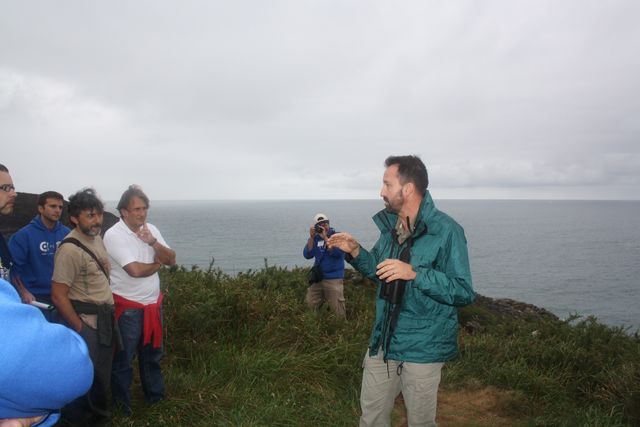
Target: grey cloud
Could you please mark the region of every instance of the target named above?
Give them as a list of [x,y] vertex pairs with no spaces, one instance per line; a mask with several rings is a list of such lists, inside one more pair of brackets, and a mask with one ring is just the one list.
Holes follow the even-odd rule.
[[635,1],[473,1],[388,3],[383,1],[263,2],[245,0],[237,2],[124,2],[13,2],[0,13],[0,116],[3,133],[4,162],[14,164],[24,186],[39,192],[41,184],[29,170],[47,167],[47,160],[63,149],[72,163],[89,149],[99,149],[105,161],[93,168],[79,168],[82,177],[57,176],[50,184],[75,189],[77,182],[92,181],[110,197],[117,197],[125,183],[138,182],[162,198],[307,198],[310,188],[316,197],[377,197],[385,156],[411,152],[422,156],[429,168],[433,185],[457,197],[477,197],[487,187],[538,197],[562,197],[584,184],[586,197],[604,197],[608,186],[616,186],[616,196],[638,198],[631,185],[638,182],[640,90],[636,82],[640,66],[640,30],[636,22],[640,7]]

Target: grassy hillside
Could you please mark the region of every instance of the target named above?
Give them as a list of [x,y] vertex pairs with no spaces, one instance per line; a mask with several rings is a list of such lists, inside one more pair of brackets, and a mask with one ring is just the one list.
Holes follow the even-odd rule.
[[[129,426],[355,426],[359,416],[360,368],[373,318],[374,287],[355,273],[346,281],[347,321],[339,320],[328,311],[310,312],[304,307],[305,270],[266,267],[259,271],[250,271],[232,278],[217,270],[203,271],[180,268],[163,271],[167,356],[163,362],[169,400],[151,407],[144,405],[138,383],[134,389],[134,417],[127,419],[117,417],[115,425]],[[440,425],[567,425],[619,426],[640,424],[640,340],[620,330],[604,326],[591,319],[562,322],[552,319],[509,320],[477,304],[461,310],[462,322],[473,322],[482,328],[473,334],[461,332],[461,354],[458,360],[445,366],[441,388]],[[402,406],[399,402],[393,425],[403,425]]]

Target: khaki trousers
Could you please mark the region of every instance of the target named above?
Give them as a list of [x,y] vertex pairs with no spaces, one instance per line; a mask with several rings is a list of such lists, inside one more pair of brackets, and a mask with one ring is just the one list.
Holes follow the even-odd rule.
[[305,300],[308,307],[312,309],[317,309],[325,302],[327,302],[336,314],[341,317],[345,317],[346,313],[344,294],[343,279],[324,279],[319,282],[313,284],[308,287]]
[[360,402],[362,411],[359,427],[390,427],[390,417],[396,398],[401,391],[407,411],[408,427],[426,427],[436,426],[436,413],[438,388],[444,363],[422,363],[400,362],[391,360],[387,360],[388,366],[383,360],[383,353],[380,348],[376,356],[370,357],[368,349],[363,362],[363,375]]

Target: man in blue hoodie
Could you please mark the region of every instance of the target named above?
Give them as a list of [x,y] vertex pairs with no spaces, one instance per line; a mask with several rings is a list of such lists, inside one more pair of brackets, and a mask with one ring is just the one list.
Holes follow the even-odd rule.
[[305,301],[310,309],[318,309],[326,300],[337,315],[344,318],[346,314],[343,286],[345,253],[337,248],[329,249],[326,243],[335,230],[329,226],[329,217],[321,212],[314,216],[313,224],[309,229],[310,234],[307,242],[303,250],[303,256],[307,259],[315,258],[314,266],[318,269],[321,275],[313,279],[308,288]]
[[[69,232],[69,228],[60,222],[63,205],[63,196],[55,191],[48,191],[39,195],[38,202],[38,215],[27,225],[15,233],[9,241],[9,247],[14,263],[11,276],[23,302],[29,304],[35,300],[51,305],[51,280],[53,272],[55,253],[60,243]],[[52,312],[47,310],[42,310],[49,321],[57,321],[57,316],[51,316]]]

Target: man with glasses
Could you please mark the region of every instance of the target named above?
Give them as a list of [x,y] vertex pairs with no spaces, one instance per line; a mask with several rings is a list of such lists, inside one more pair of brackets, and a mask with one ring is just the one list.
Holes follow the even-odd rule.
[[122,219],[105,233],[104,241],[111,261],[111,283],[116,309],[116,315],[123,340],[123,349],[114,356],[112,375],[112,392],[114,407],[122,411],[124,415],[131,415],[131,395],[130,388],[133,376],[132,362],[135,354],[138,353],[141,382],[146,402],[151,405],[164,399],[165,391],[160,362],[163,355],[162,334],[162,303],[163,295],[160,289],[159,269],[164,265],[170,266],[176,264],[176,254],[168,245],[158,229],[146,221],[149,205],[149,199],[139,186],[132,185],[123,193],[117,207]]
[[[15,201],[17,195],[13,182],[8,170],[4,165],[0,164],[0,215],[11,215],[13,212]],[[9,272],[13,264],[13,260],[9,249],[3,235],[0,232],[0,278],[9,281]]]
[[311,277],[305,300],[309,308],[317,309],[326,301],[338,316],[344,318],[346,314],[343,282],[344,274],[344,261],[345,253],[339,248],[328,249],[327,241],[336,231],[329,226],[329,217],[321,212],[314,216],[313,223],[309,231],[309,237],[303,251],[303,256],[307,259],[315,258],[314,268],[320,275],[315,277]]
[[[14,282],[23,302],[28,304],[36,300],[51,305],[51,278],[53,273],[55,253],[61,242],[70,230],[60,222],[63,206],[63,195],[54,191],[47,191],[38,196],[38,215],[27,225],[15,233],[10,239],[9,248],[13,257],[14,264],[12,274]],[[43,309],[46,318],[50,321],[58,322],[57,312]]]

